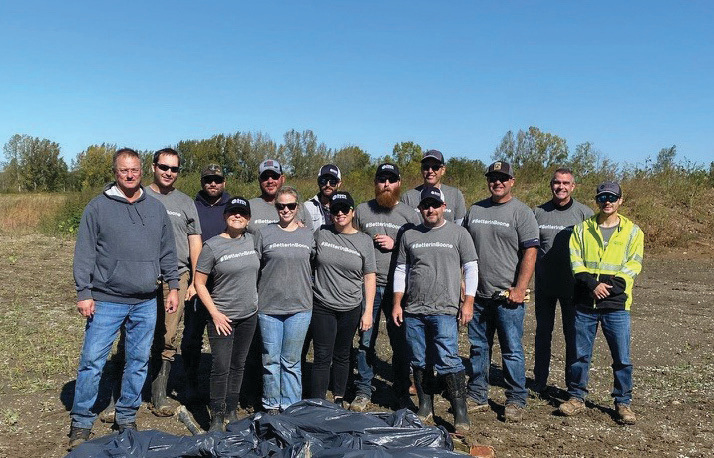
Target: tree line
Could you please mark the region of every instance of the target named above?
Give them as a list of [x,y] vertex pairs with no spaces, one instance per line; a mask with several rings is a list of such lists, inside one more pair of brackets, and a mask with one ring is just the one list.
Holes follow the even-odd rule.
[[[313,178],[323,163],[336,163],[345,175],[372,173],[378,163],[387,161],[395,163],[402,169],[404,176],[418,176],[420,160],[425,148],[411,141],[396,143],[389,154],[374,158],[358,146],[350,145],[335,150],[319,140],[312,130],[290,130],[283,135],[283,142],[278,144],[263,132],[236,132],[232,134],[218,134],[206,139],[182,140],[171,146],[181,154],[183,173],[199,172],[207,163],[220,163],[226,174],[242,182],[255,181],[259,163],[267,158],[278,159],[284,166],[286,173],[295,178]],[[697,164],[676,162],[676,146],[662,148],[654,159],[648,159],[643,166],[619,165],[595,149],[591,141],[578,144],[571,152],[565,139],[532,126],[514,133],[508,130],[491,155],[491,159],[511,161],[521,177],[539,177],[557,167],[568,166],[579,176],[594,174],[613,178],[678,173],[691,174],[701,178],[702,182],[714,187],[714,161],[707,167]],[[60,154],[60,145],[47,139],[17,134],[5,142],[3,169],[0,173],[0,192],[61,192],[94,189],[114,179],[111,170],[112,156],[119,146],[108,143],[89,146],[67,164]],[[481,160],[468,158],[445,151],[449,176],[459,182],[481,178],[486,165]],[[150,174],[153,151],[139,151],[144,159],[145,174]]]

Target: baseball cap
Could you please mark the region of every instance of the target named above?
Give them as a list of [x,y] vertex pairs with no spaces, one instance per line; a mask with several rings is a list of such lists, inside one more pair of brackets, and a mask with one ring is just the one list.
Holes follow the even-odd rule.
[[201,174],[201,178],[203,178],[207,176],[218,176],[223,177],[223,171],[221,166],[217,164],[213,163],[211,164],[210,164],[202,170]]
[[443,164],[444,160],[443,156],[441,152],[437,150],[429,150],[424,153],[422,160],[421,158],[422,162],[427,159],[431,158],[436,160]]
[[383,163],[378,166],[375,174],[375,178],[382,176],[392,176],[399,180],[400,178],[400,172],[398,167],[396,164],[388,163]]
[[279,175],[283,174],[281,165],[278,161],[271,159],[267,159],[260,164],[259,169],[259,175],[267,171],[271,171],[276,173]]
[[251,211],[249,202],[243,197],[234,197],[229,200],[224,210],[224,214],[232,212],[236,210],[242,210],[246,212],[250,215]]
[[426,200],[435,200],[442,204],[444,203],[443,195],[440,189],[435,187],[430,186],[426,186],[421,190],[420,199],[420,205]]
[[348,192],[340,191],[333,194],[330,199],[330,211],[336,211],[339,209],[346,211],[348,211],[354,207],[354,200]]
[[319,172],[318,177],[319,178],[325,175],[329,175],[335,177],[339,182],[341,179],[341,173],[339,168],[335,165],[331,164],[328,164],[321,167]]
[[613,181],[606,181],[597,186],[596,191],[596,197],[599,195],[609,193],[617,196],[621,196],[622,192],[620,187],[618,183]]
[[513,170],[511,166],[508,162],[502,161],[497,161],[490,164],[485,175],[487,176],[492,173],[502,173],[507,175],[512,178],[514,177]]

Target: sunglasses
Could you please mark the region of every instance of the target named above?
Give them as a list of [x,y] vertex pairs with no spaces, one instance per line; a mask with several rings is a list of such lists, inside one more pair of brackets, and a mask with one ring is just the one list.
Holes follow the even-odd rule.
[[337,186],[338,180],[335,178],[331,178],[321,177],[319,178],[318,179],[318,185],[321,187],[328,185],[328,184],[333,187]]
[[291,202],[293,203],[288,203],[284,204],[280,203],[275,203],[275,206],[278,211],[282,211],[286,208],[291,211],[294,211],[297,207],[297,203],[295,202]]
[[208,184],[213,183],[220,184],[224,183],[225,179],[224,177],[218,176],[207,176],[202,179],[202,180],[204,184]]
[[388,183],[386,182],[395,183],[399,181],[397,178],[388,176],[380,176],[376,178],[376,181],[381,184]]
[[443,164],[438,165],[422,164],[421,166],[421,170],[424,171],[430,171],[430,170],[435,172],[443,168]]
[[419,204],[418,208],[421,210],[436,209],[440,209],[443,204],[439,202],[434,200],[430,200]]
[[346,215],[346,213],[347,215],[352,208],[353,207],[346,207],[341,205],[335,208],[334,207],[330,207],[330,214],[334,215],[335,216],[339,214],[341,212]]
[[601,204],[607,202],[613,203],[618,201],[621,197],[613,194],[601,194],[597,196],[596,197],[596,201]]
[[262,181],[266,181],[269,179],[277,180],[282,176],[274,172],[265,172],[259,176],[259,180]]
[[170,170],[171,172],[175,173],[179,173],[181,167],[177,166],[170,166],[165,164],[157,163],[155,165],[161,170],[165,172]]
[[503,174],[493,174],[487,176],[487,181],[490,183],[494,183],[498,181],[502,183],[504,183],[512,179],[511,178],[511,177],[507,175]]

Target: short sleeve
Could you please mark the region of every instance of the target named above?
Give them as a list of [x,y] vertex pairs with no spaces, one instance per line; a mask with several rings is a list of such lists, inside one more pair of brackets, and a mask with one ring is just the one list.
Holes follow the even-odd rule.
[[196,271],[209,275],[215,265],[215,257],[213,249],[206,243],[204,243],[197,262],[196,267]]

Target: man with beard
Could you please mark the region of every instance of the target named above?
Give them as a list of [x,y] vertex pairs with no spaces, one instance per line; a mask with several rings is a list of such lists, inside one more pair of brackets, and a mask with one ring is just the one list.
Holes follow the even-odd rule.
[[454,222],[459,225],[462,223],[466,210],[465,200],[463,194],[459,189],[443,184],[442,179],[446,172],[446,167],[442,153],[436,150],[429,150],[425,152],[421,162],[421,171],[423,179],[423,184],[418,186],[414,189],[410,190],[403,195],[401,201],[419,213],[418,207],[421,197],[421,192],[425,186],[430,186],[435,187],[441,191],[446,205],[444,212],[444,216],[447,221]]
[[418,215],[405,204],[399,202],[401,181],[398,166],[388,163],[384,163],[378,166],[375,177],[375,199],[362,203],[356,207],[353,225],[359,230],[370,236],[373,241],[377,266],[377,286],[373,310],[373,326],[369,330],[361,331],[357,357],[358,376],[356,380],[356,396],[349,409],[362,412],[371,400],[372,387],[371,383],[374,376],[375,346],[379,328],[379,315],[381,310],[387,319],[387,330],[393,352],[392,362],[393,376],[393,388],[399,400],[400,407],[408,405],[409,393],[409,368],[404,327],[397,327],[391,319],[392,299],[392,280],[399,237],[404,229],[420,222]]
[[328,164],[321,167],[317,180],[319,188],[318,193],[309,200],[305,202],[305,208],[311,216],[313,231],[317,231],[323,225],[332,223],[331,217],[329,211],[329,204],[331,196],[341,187],[341,171],[336,165]]
[[[174,409],[167,401],[167,385],[172,363],[177,352],[178,329],[184,310],[184,302],[193,298],[196,293],[194,285],[195,269],[197,260],[202,247],[200,222],[194,202],[185,194],[174,187],[180,170],[180,158],[178,152],[169,147],[155,152],[153,162],[154,182],[146,188],[147,194],[159,200],[164,206],[171,222],[174,233],[178,262],[179,284],[179,303],[177,312],[173,314],[163,314],[164,307],[159,305],[156,329],[152,351],[153,372],[151,411],[158,416],[170,416],[174,414]],[[160,304],[168,293],[168,284],[164,283],[159,288],[159,298]]]
[[[203,242],[223,232],[225,228],[224,210],[230,199],[229,195],[225,190],[226,180],[221,166],[217,164],[209,164],[201,173],[201,190],[196,194],[195,203],[202,231],[201,236]],[[209,314],[197,296],[187,304],[185,309],[184,328],[181,346],[181,351],[187,380],[186,393],[188,401],[194,401],[198,390],[198,377],[204,333]]]
[[[255,233],[268,224],[279,222],[278,213],[274,205],[275,198],[277,191],[285,184],[285,176],[283,172],[281,164],[277,161],[272,159],[267,159],[260,164],[258,177],[261,195],[249,200],[251,211],[251,219],[247,229],[248,233]],[[298,211],[297,218],[300,224],[313,230],[312,219],[303,205],[300,205]]]

